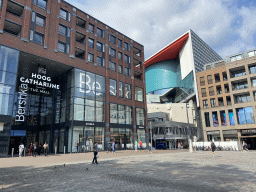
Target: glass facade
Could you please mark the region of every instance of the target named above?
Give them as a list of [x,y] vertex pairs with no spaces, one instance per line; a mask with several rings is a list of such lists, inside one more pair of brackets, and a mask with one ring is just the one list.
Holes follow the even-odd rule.
[[246,107],[244,108],[240,108],[236,109],[237,115],[238,124],[251,124],[255,123],[253,109],[252,107]]
[[[91,151],[94,142],[98,142],[99,150],[105,150],[108,143],[111,137],[119,141],[119,145],[120,149],[134,149],[135,128],[133,126],[133,109],[136,114],[136,119],[137,125],[145,125],[145,120],[144,109],[136,109],[132,106],[110,103],[110,111],[109,109],[110,117],[109,121],[111,129],[110,133],[105,133],[106,119],[105,120],[106,100],[106,81],[105,77],[94,73],[79,69],[53,61],[48,60],[45,58],[39,62],[37,56],[29,55],[28,53],[20,52],[0,45],[0,115],[10,115],[10,121],[11,139],[17,141],[17,144],[8,144],[9,150],[17,147],[18,142],[23,142],[28,149],[30,142],[37,142],[43,144],[47,141],[49,148],[49,152],[55,152],[56,148],[57,153],[70,152],[82,152]],[[132,99],[132,92],[131,85],[111,78],[108,86],[113,86],[112,92],[117,96]],[[138,100],[143,99],[143,93],[137,95]],[[136,92],[143,92],[143,88],[139,88]],[[140,133],[145,141],[145,134]]]
[[14,95],[16,79],[17,71],[18,66],[19,52],[13,49],[7,48],[9,47],[0,46],[0,114],[3,115],[12,115],[12,110]]
[[112,103],[110,103],[110,123],[123,124],[132,124],[132,107],[128,106],[120,105]]

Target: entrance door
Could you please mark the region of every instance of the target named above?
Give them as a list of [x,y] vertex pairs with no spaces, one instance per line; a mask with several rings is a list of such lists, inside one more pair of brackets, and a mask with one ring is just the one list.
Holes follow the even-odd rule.
[[246,144],[247,144],[247,148],[250,150],[256,150],[256,138],[246,138],[244,139]]

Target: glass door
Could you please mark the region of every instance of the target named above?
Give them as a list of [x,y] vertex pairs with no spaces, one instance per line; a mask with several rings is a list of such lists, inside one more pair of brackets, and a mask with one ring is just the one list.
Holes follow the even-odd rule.
[[94,138],[94,127],[85,127],[84,130],[84,135],[83,144],[84,150],[89,151],[93,151],[93,146],[95,141]]

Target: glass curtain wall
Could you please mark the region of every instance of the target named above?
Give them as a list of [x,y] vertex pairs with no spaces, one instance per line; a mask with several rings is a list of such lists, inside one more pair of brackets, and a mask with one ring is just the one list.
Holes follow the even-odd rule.
[[110,123],[123,124],[132,124],[132,107],[128,106],[120,105],[112,103],[110,103]]
[[[16,79],[19,55],[19,51],[2,46],[0,46],[0,114],[3,115],[12,115],[12,109],[14,96]],[[16,97],[18,96],[17,94]]]

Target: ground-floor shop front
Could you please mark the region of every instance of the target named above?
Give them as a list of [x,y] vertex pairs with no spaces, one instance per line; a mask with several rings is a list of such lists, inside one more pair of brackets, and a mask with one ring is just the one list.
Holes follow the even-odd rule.
[[219,131],[221,130],[215,131],[207,131],[205,135],[207,135],[205,141],[238,141],[239,145],[239,149],[241,150],[244,143],[246,144],[248,149],[251,150],[256,150],[256,129],[242,129],[240,130],[225,130]]
[[[107,150],[108,144],[114,141],[118,149],[133,149],[135,140],[141,140],[146,144],[146,133],[144,109],[122,104],[114,104],[107,102],[106,94],[107,81],[105,76],[80,69],[20,51],[0,45],[0,153],[11,153],[14,148],[14,153],[18,153],[18,149],[20,142],[24,144],[27,151],[29,151],[31,143],[43,146],[46,141],[48,144],[48,151],[60,153],[69,152],[81,152],[92,151],[93,145],[97,141],[99,150]],[[143,124],[139,130],[135,124],[138,122]],[[128,88],[125,93],[131,94]],[[132,115],[135,114],[136,120]]]

